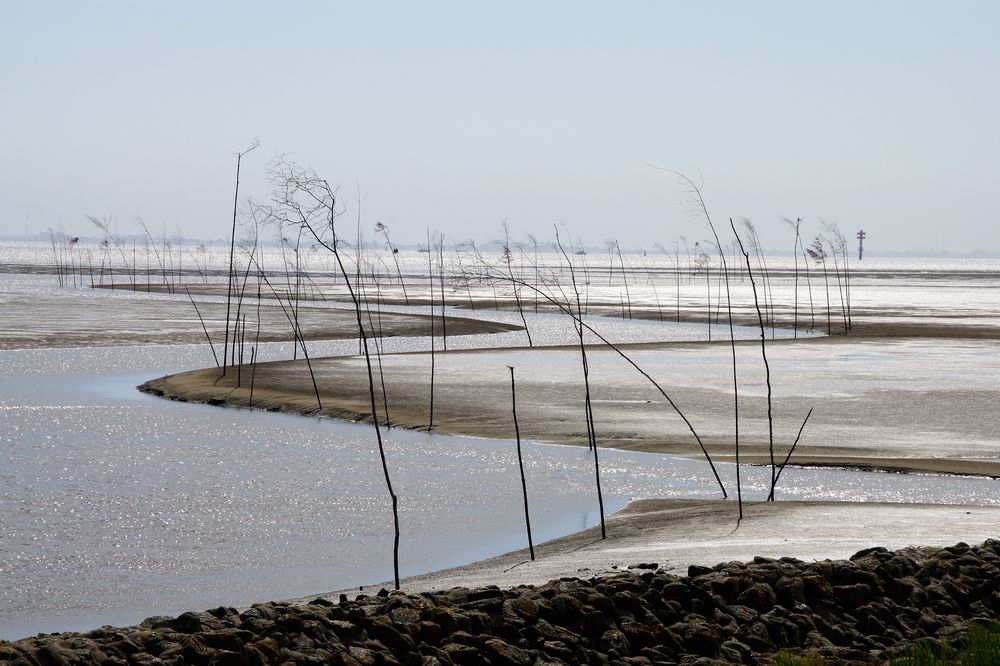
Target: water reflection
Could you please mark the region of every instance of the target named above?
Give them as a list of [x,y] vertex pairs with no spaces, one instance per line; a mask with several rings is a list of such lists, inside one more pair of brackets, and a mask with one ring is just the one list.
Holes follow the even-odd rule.
[[[391,521],[370,427],[325,420],[169,402],[138,393],[132,388],[141,378],[175,369],[161,363],[203,362],[204,350],[195,347],[92,349],[89,363],[116,365],[116,372],[97,373],[72,364],[73,350],[4,352],[0,360],[9,371],[0,385],[0,410],[4,423],[0,481],[0,635],[9,638],[34,632],[133,622],[152,614],[294,596],[389,578]],[[387,437],[387,452],[401,502],[403,575],[455,565],[524,546],[515,455],[511,442],[438,436],[394,430]],[[982,479],[789,469],[783,478],[781,498],[946,502],[996,505],[995,482]],[[538,541],[592,526],[597,519],[590,458],[585,449],[527,443],[524,456]],[[666,456],[610,451],[603,452],[603,481],[609,512],[639,497],[716,498],[719,493],[704,463]],[[747,497],[765,497],[767,472],[761,468],[743,473]],[[732,466],[721,465],[722,474],[732,478]]]
[[[135,622],[148,615],[312,593],[389,578],[391,521],[371,430],[363,426],[275,414],[167,402],[137,393],[133,386],[153,376],[213,364],[206,346],[64,349],[0,352],[0,638],[13,638],[32,633]],[[387,438],[387,452],[401,502],[403,575],[456,565],[524,545],[515,455],[511,442],[434,436],[393,430]],[[790,469],[783,475],[780,499],[998,504],[995,482],[987,479]],[[536,539],[543,540],[593,525],[597,519],[590,455],[583,449],[526,443],[525,459]],[[602,453],[605,500],[609,512],[641,497],[718,498],[716,485],[704,463],[659,455],[608,451]],[[616,343],[702,338],[705,330],[697,326],[594,318],[594,323]],[[536,344],[572,343],[572,329],[565,316],[528,315]],[[450,338],[450,348],[523,346],[523,332]],[[4,292],[31,292],[53,276],[4,276]],[[743,485],[749,499],[765,497],[767,470],[744,470]],[[387,338],[386,351],[423,351],[429,346],[424,339]],[[315,355],[354,353],[356,341],[314,343]],[[94,299],[119,298],[117,294],[73,292],[67,306],[83,309]],[[454,314],[521,323],[516,313],[455,310]],[[260,360],[288,358],[291,344],[263,344]],[[910,304],[911,294],[903,284],[879,300]],[[732,465],[719,465],[730,489],[734,486]],[[787,286],[775,285],[778,299],[790,300]],[[650,301],[639,285],[632,296]],[[751,328],[740,331],[747,338],[758,334]]]

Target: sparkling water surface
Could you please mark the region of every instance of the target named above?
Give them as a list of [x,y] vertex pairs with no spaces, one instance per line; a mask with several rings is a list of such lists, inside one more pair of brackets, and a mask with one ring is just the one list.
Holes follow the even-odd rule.
[[[133,386],[151,376],[206,362],[199,346],[0,352],[5,373],[0,386],[0,463],[0,635],[10,639],[32,633],[135,622],[149,615],[295,596],[377,582],[391,577],[391,515],[371,427],[328,420],[166,401],[136,392]],[[438,436],[394,429],[386,435],[387,457],[400,501],[402,575],[453,566],[525,546],[514,443],[507,441]],[[997,504],[996,482],[988,479],[791,469],[784,474],[779,498]],[[591,455],[583,448],[525,443],[524,453],[535,538],[540,541],[594,525],[598,517]],[[601,450],[602,478],[607,511],[616,511],[632,499],[646,497],[719,498],[719,492],[705,463],[667,456]],[[766,494],[766,469],[744,470],[747,496],[761,498]],[[719,465],[728,486],[734,485],[732,465]],[[89,359],[74,371],[74,359],[84,351]],[[104,363],[113,370],[94,372],[91,366]]]
[[[329,420],[165,401],[136,392],[134,386],[152,377],[213,364],[206,345],[1,351],[0,360],[0,638],[134,622],[151,615],[305,595],[378,582],[391,577],[392,521],[372,427]],[[514,442],[439,436],[393,429],[385,439],[390,470],[400,501],[402,575],[439,569],[524,547],[523,516]],[[778,499],[921,502],[998,505],[997,482],[989,479],[790,468],[783,475]],[[586,449],[525,442],[524,453],[534,535],[538,542],[594,525],[598,519],[592,456]],[[720,493],[705,462],[660,455],[601,450],[602,481],[608,513],[639,497],[718,498]],[[706,339],[704,326],[593,317],[594,325],[617,342]],[[3,275],[0,293],[66,293],[68,307],[85,308],[89,298],[125,298],[119,294],[53,288],[51,276]],[[572,329],[565,317],[541,314],[528,319],[536,344],[572,343]],[[525,345],[524,332],[449,338],[449,348]],[[769,470],[750,467],[742,473],[748,498],[764,498]],[[427,350],[426,338],[386,338],[387,351]],[[355,353],[356,341],[314,343],[311,354]],[[520,324],[517,313],[476,309],[454,313]],[[959,299],[973,315],[983,309],[976,281]],[[290,342],[262,345],[261,359],[288,358]],[[912,300],[904,284],[877,302]],[[732,465],[718,465],[729,488],[734,485]],[[760,332],[747,327],[739,335],[752,338]],[[992,263],[980,270],[988,284]]]

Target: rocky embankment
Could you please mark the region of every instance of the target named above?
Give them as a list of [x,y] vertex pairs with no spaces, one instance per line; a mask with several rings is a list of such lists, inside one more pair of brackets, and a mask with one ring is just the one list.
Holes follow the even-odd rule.
[[565,578],[542,585],[503,590],[493,587],[414,594],[388,594],[335,601],[319,599],[302,606],[277,603],[258,604],[241,613],[231,608],[148,619],[137,627],[43,636],[0,644],[0,663],[21,665],[94,664],[155,666],[162,664],[414,664],[546,664],[765,663],[779,649],[800,649],[845,662],[867,662],[884,658],[917,640],[937,640],[957,634],[972,621],[997,618],[1000,608],[1000,540],[980,545],[892,552],[877,548],[861,551],[849,560],[806,562],[788,558],[690,568],[687,578],[659,572],[655,564],[641,564],[617,575],[588,579]]

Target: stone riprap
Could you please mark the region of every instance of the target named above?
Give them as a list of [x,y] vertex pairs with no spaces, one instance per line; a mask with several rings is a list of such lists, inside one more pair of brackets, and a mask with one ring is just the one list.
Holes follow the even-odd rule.
[[490,587],[410,594],[390,593],[332,600],[321,598],[307,604],[261,603],[241,612],[231,608],[148,619],[136,627],[47,635],[0,644],[0,663],[20,665],[92,664],[157,666],[163,664],[322,664],[431,666],[437,664],[659,664],[766,663],[778,649],[802,650],[841,662],[878,662],[918,641],[938,641],[960,634],[971,622],[996,619],[1000,610],[1000,540],[978,546],[957,545],[941,549],[863,550],[848,560],[805,562],[790,558],[691,567],[686,578],[661,572],[655,563],[637,564],[618,574],[588,579],[568,578],[506,590]]

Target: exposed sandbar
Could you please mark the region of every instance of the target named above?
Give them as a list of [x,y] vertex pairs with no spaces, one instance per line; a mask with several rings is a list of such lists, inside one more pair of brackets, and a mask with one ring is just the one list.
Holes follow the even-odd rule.
[[[774,393],[776,457],[784,456],[809,408],[816,408],[791,463],[998,476],[996,411],[1000,406],[991,377],[1000,374],[1000,349],[992,341],[846,341],[832,349],[810,340],[780,342],[769,347]],[[508,364],[516,368],[519,416],[522,438],[565,444],[587,444],[583,410],[583,388],[578,349],[548,348],[457,351],[436,354],[433,431],[496,438],[513,438]],[[594,348],[588,353],[598,442],[602,446],[638,451],[700,456],[700,449],[687,427],[653,386],[608,349]],[[702,344],[649,344],[627,348],[628,353],[664,387],[694,425],[710,453],[722,460],[734,455],[731,376],[727,347]],[[357,420],[372,419],[364,359],[357,357],[315,359],[312,363],[324,408],[318,410],[312,382],[303,362],[274,362],[256,366],[252,407]],[[426,429],[430,414],[430,354],[383,355],[381,361],[392,425]],[[751,342],[738,345],[740,369],[741,453],[749,463],[769,461],[766,396],[758,350]],[[148,381],[142,388],[168,398],[249,407],[249,368],[243,368],[243,385],[237,388],[232,374],[223,380],[214,368]],[[877,356],[878,372],[870,367]]]
[[[661,569],[686,575],[688,565],[712,566],[721,562],[751,560],[755,557],[794,557],[805,561],[848,558],[862,548],[880,546],[895,550],[913,546],[928,547],[949,545],[957,542],[978,543],[995,536],[1000,514],[1000,507],[986,507],[914,504],[787,501],[744,503],[744,520],[737,525],[737,502],[653,499],[636,501],[607,519],[607,539],[601,541],[599,527],[586,530],[536,546],[536,561],[529,560],[527,548],[476,563],[404,579],[401,587],[408,592],[495,585],[505,588],[527,584],[539,584],[563,576],[588,577],[620,570],[639,563],[657,563]],[[368,593],[388,584],[384,582],[365,587]]]
[[[34,294],[0,293],[0,307],[8,317],[0,334],[0,349],[28,349],[111,346],[179,344],[205,344],[205,328],[221,354],[226,325],[226,304],[218,301],[199,301],[197,312],[188,300],[155,298],[124,292],[94,294],[87,290],[70,297],[65,294]],[[353,309],[301,305],[298,309],[298,324],[306,341],[357,338],[357,323]],[[247,316],[247,339],[264,342],[290,341],[293,337],[289,310],[270,301],[260,306],[260,332],[257,338],[257,305],[244,300],[241,312]],[[382,312],[377,319],[383,336],[424,336],[430,329],[429,315]],[[513,330],[518,328],[502,323],[459,317],[449,317],[446,324],[449,335],[488,333]],[[237,306],[234,301],[230,317],[231,321],[236,319]]]

